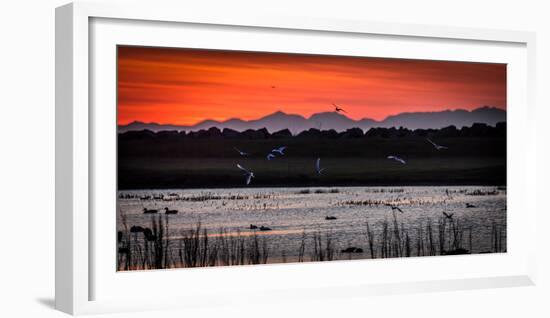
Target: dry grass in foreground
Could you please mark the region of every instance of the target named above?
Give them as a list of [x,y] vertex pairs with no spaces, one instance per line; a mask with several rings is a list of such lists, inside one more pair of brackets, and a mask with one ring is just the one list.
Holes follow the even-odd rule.
[[[198,222],[193,228],[183,231],[176,237],[169,237],[169,225],[170,217],[166,215],[151,216],[150,227],[128,226],[125,215],[121,216],[123,229],[117,233],[117,268],[122,271],[137,270],[221,266],[295,262],[326,261],[360,258],[364,259],[468,254],[472,251],[472,227],[465,227],[458,218],[441,217],[435,221],[429,220],[423,224],[414,228],[409,228],[399,221],[397,214],[393,213],[391,219],[382,221],[377,232],[373,230],[372,226],[367,220],[364,230],[364,246],[337,246],[332,230],[325,231],[317,230],[309,233],[304,230],[300,238],[297,251],[274,250],[270,245],[269,236],[263,236],[254,231],[250,234],[230,233],[224,228],[219,229],[218,233],[211,233]],[[493,222],[491,229],[491,250],[485,252],[506,252],[505,229]]]

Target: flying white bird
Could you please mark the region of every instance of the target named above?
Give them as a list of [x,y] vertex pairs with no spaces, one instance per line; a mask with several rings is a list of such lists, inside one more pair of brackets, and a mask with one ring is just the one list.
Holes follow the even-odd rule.
[[337,105],[333,103],[331,104],[335,107],[335,111],[338,112],[348,113],[343,109],[341,108]]
[[239,148],[233,147],[241,156],[248,156],[249,154],[238,149]]
[[284,155],[284,151],[286,148],[286,146],[281,146],[281,147],[273,149],[272,152],[275,152],[281,154],[279,155]]
[[268,162],[269,161],[275,158],[277,156],[273,155],[275,154],[269,153],[266,158],[267,158]]
[[406,164],[406,161],[403,159],[399,157],[395,156],[388,156],[387,159],[389,159],[394,160],[403,164]]
[[431,143],[434,147],[437,150],[448,149],[448,147],[440,145],[439,145],[435,143],[431,140],[428,138],[427,137],[427,141]]
[[325,170],[325,168],[321,168],[320,165],[320,158],[318,158],[316,162],[315,169],[316,167],[316,171],[318,175],[321,175],[323,170]]
[[237,166],[240,170],[244,171],[244,175],[246,179],[246,184],[249,185],[251,181],[252,178],[254,178],[254,173],[251,171],[250,171],[239,164],[237,164]]

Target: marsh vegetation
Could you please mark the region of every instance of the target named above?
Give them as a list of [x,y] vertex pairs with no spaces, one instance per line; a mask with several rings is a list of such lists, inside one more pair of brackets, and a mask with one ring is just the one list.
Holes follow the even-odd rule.
[[[277,263],[468,254],[506,252],[506,235],[505,188],[489,187],[400,187],[354,188],[339,188],[282,189],[278,188],[251,189],[123,191],[119,193],[118,244],[118,270],[133,270]],[[159,213],[150,215],[141,213],[144,207],[158,209]],[[167,215],[162,212],[165,206],[180,211],[175,215]],[[391,205],[400,207],[403,212],[391,209]],[[467,202],[476,208],[467,208]],[[270,230],[261,231],[261,226]],[[150,199],[142,200],[147,195]]]

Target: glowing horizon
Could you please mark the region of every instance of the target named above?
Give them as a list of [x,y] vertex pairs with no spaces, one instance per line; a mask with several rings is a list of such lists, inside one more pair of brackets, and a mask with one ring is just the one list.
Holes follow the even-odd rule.
[[461,109],[470,111],[485,106],[506,110],[506,64],[416,60],[299,54],[137,47],[121,46],[118,50],[117,70],[118,74],[117,90],[118,124],[124,125],[134,121],[179,125],[193,125],[205,120],[224,121],[235,118],[246,120],[258,119],[279,111],[309,118],[312,114],[333,111],[332,102],[348,111],[344,115],[355,120],[368,118],[380,121],[390,116],[406,112],[430,112]]

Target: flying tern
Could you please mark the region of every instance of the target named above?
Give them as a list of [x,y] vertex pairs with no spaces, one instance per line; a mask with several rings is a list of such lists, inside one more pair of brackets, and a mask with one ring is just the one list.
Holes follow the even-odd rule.
[[249,185],[251,181],[251,179],[255,177],[253,172],[247,169],[239,164],[237,164],[237,167],[244,172],[245,180],[246,180],[246,184]]

